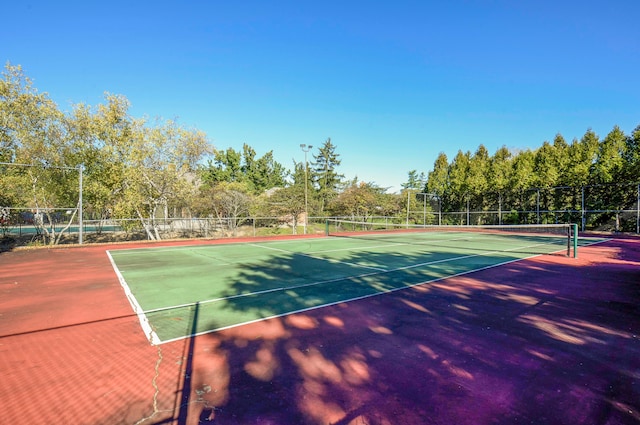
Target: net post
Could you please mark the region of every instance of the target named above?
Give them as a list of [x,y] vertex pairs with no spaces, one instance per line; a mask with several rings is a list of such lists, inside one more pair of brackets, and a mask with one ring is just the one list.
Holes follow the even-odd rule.
[[566,228],[567,238],[567,249],[566,256],[569,257],[571,256],[572,235],[572,224],[568,224]]
[[328,218],[325,222],[325,236],[329,236],[329,220]]
[[573,257],[576,258],[578,257],[578,227],[577,223],[572,225],[573,229]]

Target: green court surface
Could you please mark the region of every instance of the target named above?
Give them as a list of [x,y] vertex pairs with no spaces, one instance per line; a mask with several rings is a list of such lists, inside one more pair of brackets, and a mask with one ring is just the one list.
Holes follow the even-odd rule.
[[[371,296],[544,254],[567,255],[567,237],[528,235],[478,234],[459,232],[430,232],[416,235],[363,235],[356,237],[335,237],[243,243],[112,250],[108,252],[115,270],[148,338],[156,344],[223,329],[264,319]],[[599,240],[579,238],[578,245],[591,244]]]

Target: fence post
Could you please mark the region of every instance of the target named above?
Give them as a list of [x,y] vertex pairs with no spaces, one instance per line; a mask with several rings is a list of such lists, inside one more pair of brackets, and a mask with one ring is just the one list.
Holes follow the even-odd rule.
[[536,194],[537,192],[536,199],[536,210],[537,220],[537,224],[540,224],[540,207],[539,203],[540,199],[540,190],[538,187]]
[[586,220],[585,203],[585,193],[585,188],[583,185],[581,188],[581,229],[584,233],[585,229]]
[[466,224],[467,226],[470,225],[470,211],[469,202],[469,198],[467,198],[466,218]]
[[426,193],[423,193],[423,225],[426,226]]
[[409,226],[409,219],[410,201],[410,192],[408,188],[407,191],[407,210],[406,225],[407,229]]
[[79,217],[79,226],[78,241],[81,246],[83,243],[83,197],[83,164],[78,165],[79,175],[79,209],[78,213]]

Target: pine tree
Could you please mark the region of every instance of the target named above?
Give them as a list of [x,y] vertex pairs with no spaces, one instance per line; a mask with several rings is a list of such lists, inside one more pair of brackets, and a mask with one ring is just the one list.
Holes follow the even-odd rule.
[[320,212],[322,214],[329,202],[337,195],[340,184],[344,176],[336,172],[336,168],[340,165],[341,161],[338,154],[335,152],[336,146],[332,144],[331,140],[329,137],[320,148],[317,155],[313,154],[314,162],[312,163],[313,169],[313,180],[316,186]]

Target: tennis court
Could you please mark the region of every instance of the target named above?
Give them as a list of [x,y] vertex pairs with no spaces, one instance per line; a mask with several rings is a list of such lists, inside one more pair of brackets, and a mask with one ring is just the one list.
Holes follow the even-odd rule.
[[165,424],[406,424],[445,423],[486,425],[519,423],[640,424],[640,337],[639,302],[640,238],[574,237],[565,227],[504,229],[453,228],[427,229],[366,224],[342,223],[330,226],[329,235],[227,240],[188,240],[12,251],[0,253],[0,398],[5,422],[14,424],[51,423],[160,425]]
[[109,251],[110,259],[145,333],[153,345],[279,316],[372,296],[504,264],[542,254],[568,255],[573,245],[586,245],[602,241],[596,238],[571,238],[568,226],[526,226],[500,227],[497,233],[493,227],[443,228],[429,228],[381,225],[377,228],[370,224],[342,222],[332,234],[339,237],[227,245],[213,245],[113,250]]

